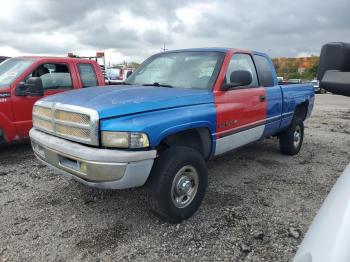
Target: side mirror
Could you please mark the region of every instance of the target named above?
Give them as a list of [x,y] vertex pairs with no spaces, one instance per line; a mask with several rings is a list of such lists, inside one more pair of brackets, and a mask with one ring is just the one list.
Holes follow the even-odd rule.
[[31,77],[25,82],[21,82],[16,88],[16,95],[19,96],[43,96],[44,94],[44,92],[42,80],[40,77]]
[[224,83],[221,89],[222,91],[226,91],[233,88],[241,86],[246,86],[252,83],[252,75],[249,71],[245,70],[236,70],[238,71],[233,71],[230,76],[230,83]]

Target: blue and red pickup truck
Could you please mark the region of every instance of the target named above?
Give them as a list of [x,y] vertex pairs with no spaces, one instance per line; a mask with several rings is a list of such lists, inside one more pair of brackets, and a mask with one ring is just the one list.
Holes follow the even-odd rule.
[[33,109],[33,129],[29,132],[34,153],[40,160],[60,173],[93,187],[112,189],[121,189],[146,185],[148,189],[150,206],[154,212],[167,221],[177,223],[193,215],[200,206],[207,187],[207,169],[205,160],[209,159],[252,142],[272,136],[279,137],[281,151],[286,154],[293,155],[298,153],[302,145],[304,132],[303,121],[310,116],[314,102],[313,86],[308,84],[278,85],[276,74],[270,58],[266,54],[238,49],[216,48],[206,48],[163,52],[150,57],[130,76],[122,86],[105,88],[93,88],[71,91],[46,98],[37,102]]

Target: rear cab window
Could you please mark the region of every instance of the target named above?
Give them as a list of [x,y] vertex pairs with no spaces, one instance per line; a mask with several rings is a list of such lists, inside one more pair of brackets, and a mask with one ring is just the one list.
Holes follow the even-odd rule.
[[254,55],[254,60],[256,67],[260,84],[262,86],[266,87],[270,87],[274,86],[274,79],[270,62],[266,57],[259,55]]
[[97,86],[97,77],[94,69],[92,64],[84,63],[79,63],[77,65],[79,72],[82,85],[83,88]]

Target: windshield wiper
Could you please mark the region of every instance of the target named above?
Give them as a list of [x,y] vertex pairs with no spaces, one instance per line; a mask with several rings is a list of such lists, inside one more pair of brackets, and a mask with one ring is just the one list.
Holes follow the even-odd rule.
[[143,86],[151,86],[164,87],[173,88],[173,86],[168,84],[158,83],[159,82],[155,82],[152,84],[143,84]]

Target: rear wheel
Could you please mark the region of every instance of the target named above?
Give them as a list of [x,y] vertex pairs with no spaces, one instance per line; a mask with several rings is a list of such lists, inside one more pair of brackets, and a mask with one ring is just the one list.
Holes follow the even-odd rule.
[[295,118],[290,126],[287,130],[283,131],[279,138],[280,142],[280,151],[285,154],[291,155],[295,155],[299,152],[303,142],[304,132],[304,127],[303,122],[301,118]]
[[162,153],[162,154],[155,162],[150,179],[147,183],[150,206],[155,213],[164,220],[173,223],[178,223],[192,216],[198,209],[203,199],[207,185],[207,168],[204,159],[200,153],[190,148],[184,147],[171,147]]

